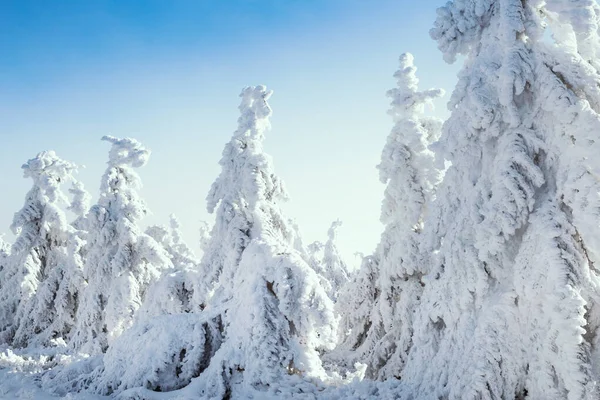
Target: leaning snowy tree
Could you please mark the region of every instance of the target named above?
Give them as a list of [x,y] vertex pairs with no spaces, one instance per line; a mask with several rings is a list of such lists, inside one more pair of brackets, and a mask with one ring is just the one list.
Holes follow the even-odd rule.
[[2,341],[21,347],[36,344],[48,345],[51,340],[64,338],[71,329],[73,314],[62,306],[67,302],[74,306],[76,299],[74,293],[63,293],[62,279],[60,277],[68,266],[68,240],[73,230],[69,225],[61,205],[70,205],[61,188],[62,183],[74,179],[72,174],[77,170],[75,165],[61,159],[52,151],[40,153],[23,165],[24,176],[33,179],[33,188],[27,193],[25,206],[16,213],[11,227],[17,238],[11,249],[11,255],[5,262],[0,284],[0,328],[2,332]]
[[143,302],[147,287],[159,277],[161,270],[172,266],[165,250],[153,239],[141,231],[138,223],[149,211],[137,191],[141,186],[140,178],[133,168],[145,165],[151,153],[137,141],[129,138],[122,139],[106,136],[102,139],[112,144],[109,156],[108,167],[102,178],[98,203],[91,208],[84,222],[87,233],[87,251],[83,274],[85,285],[77,313],[75,330],[71,342],[72,346],[83,353],[94,354],[104,352],[112,341],[131,325],[135,313]]
[[[414,310],[418,304],[423,287],[422,276],[427,273],[428,263],[421,250],[425,216],[436,185],[440,178],[440,171],[435,167],[433,154],[428,146],[439,138],[441,122],[438,118],[424,116],[425,105],[444,94],[439,88],[418,92],[418,82],[412,54],[403,54],[400,58],[400,69],[393,75],[397,80],[397,87],[389,91],[388,96],[392,99],[390,113],[394,120],[394,125],[388,137],[378,166],[381,182],[387,184],[382,205],[381,222],[386,225],[375,255],[365,259],[355,284],[348,287],[349,293],[344,294],[340,307],[345,315],[344,320],[350,329],[339,348],[344,352],[337,355],[345,361],[357,359],[368,364],[367,377],[385,379],[399,375],[412,343]],[[351,300],[355,293],[362,293],[362,298]]]
[[[318,276],[305,261],[304,255],[294,248],[295,234],[277,204],[287,198],[282,182],[274,173],[271,158],[263,152],[263,141],[271,113],[267,100],[272,93],[263,86],[245,88],[242,92],[238,128],[225,148],[220,162],[222,169],[208,196],[208,210],[216,213],[216,220],[199,269],[199,279],[206,279],[206,284],[196,285],[195,292],[196,310],[186,314],[173,315],[135,326],[118,341],[119,351],[109,350],[110,359],[105,359],[106,373],[100,379],[105,391],[131,389],[122,395],[150,399],[155,397],[150,390],[162,391],[184,387],[178,395],[207,399],[227,398],[264,392],[287,399],[290,394],[317,390],[320,381],[328,378],[320,363],[318,350],[331,347],[335,341],[336,325],[332,302],[320,285]],[[133,369],[126,361],[134,354],[151,354],[147,364]],[[161,340],[150,343],[144,338],[157,338]]]
[[594,0],[503,0],[453,1],[438,10],[438,17],[431,33],[449,63],[462,54],[466,60],[448,107],[452,113],[444,125],[440,147],[442,156],[451,163],[439,188],[432,217],[426,221],[427,248],[433,255],[413,327],[413,342],[404,368],[399,374],[413,398],[483,399],[599,399],[598,380],[600,305],[600,281],[597,266],[600,261],[600,164],[597,156],[600,149],[600,42],[598,34],[600,10]]

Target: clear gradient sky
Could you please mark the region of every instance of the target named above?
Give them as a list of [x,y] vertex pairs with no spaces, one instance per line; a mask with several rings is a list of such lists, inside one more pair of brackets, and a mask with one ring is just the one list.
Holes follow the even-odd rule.
[[[223,146],[236,128],[238,96],[242,86],[264,84],[275,92],[270,102],[274,113],[264,149],[274,157],[275,170],[285,182],[292,200],[283,207],[299,224],[305,241],[324,240],[331,220],[341,218],[340,245],[346,255],[374,250],[382,228],[378,218],[384,187],[379,181],[376,166],[391,125],[385,91],[393,87],[398,55],[407,51],[414,53],[422,88],[441,87],[451,93],[459,66],[445,64],[428,32],[435,18],[435,9],[446,0],[102,0],[88,1],[2,0],[0,6],[0,232],[8,233],[13,213],[21,207],[31,181],[22,178],[21,165],[42,150],[55,150],[60,157],[87,166],[79,175],[96,200],[100,177],[104,171],[109,145],[99,140],[105,134],[136,137],[153,151],[149,164],[138,171],[144,183],[142,194],[154,214],[145,220],[145,224],[166,223],[172,211],[180,218],[186,240],[197,250],[199,220],[213,221],[205,210],[205,197],[219,170],[218,164]],[[445,117],[448,94],[436,107],[436,114]]]

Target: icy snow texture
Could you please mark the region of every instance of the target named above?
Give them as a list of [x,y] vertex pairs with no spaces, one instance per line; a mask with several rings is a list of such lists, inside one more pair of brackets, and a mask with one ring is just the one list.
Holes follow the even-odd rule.
[[141,232],[138,223],[148,212],[145,204],[139,197],[137,191],[141,186],[140,178],[133,168],[145,165],[151,153],[134,139],[126,138],[122,139],[106,136],[102,139],[112,144],[109,154],[108,167],[102,178],[98,204],[93,206],[84,221],[88,242],[83,277],[86,283],[76,317],[76,327],[71,342],[72,347],[84,353],[95,354],[104,352],[112,341],[131,325],[135,313],[142,304],[147,287],[158,278],[162,269],[173,267],[165,250],[151,237]]

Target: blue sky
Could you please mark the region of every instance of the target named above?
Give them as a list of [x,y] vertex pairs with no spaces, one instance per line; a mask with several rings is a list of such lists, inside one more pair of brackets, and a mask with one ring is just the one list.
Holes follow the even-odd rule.
[[[154,213],[145,223],[166,223],[172,211],[180,217],[186,239],[196,247],[199,219],[211,220],[205,209],[205,195],[217,174],[221,149],[236,127],[238,95],[244,85],[264,84],[275,91],[270,103],[273,108],[272,128],[264,147],[273,156],[276,171],[285,181],[292,199],[284,206],[289,215],[297,219],[306,241],[325,238],[329,223],[339,217],[344,223],[339,235],[344,254],[372,251],[380,233],[379,213],[383,190],[375,168],[391,124],[385,91],[393,86],[398,56],[407,50],[414,53],[422,88],[442,87],[451,93],[459,66],[445,64],[428,32],[443,1],[361,0],[241,0],[51,1],[4,0],[0,2],[0,166],[3,191],[0,197],[0,232],[8,232],[13,213],[19,209],[31,183],[22,178],[20,165],[40,151],[52,149],[65,159],[87,166],[79,175],[95,198],[109,146],[98,139],[105,134],[136,137],[154,151],[149,164],[139,171],[145,185],[142,193]],[[437,105],[436,114],[445,117],[447,96]]]

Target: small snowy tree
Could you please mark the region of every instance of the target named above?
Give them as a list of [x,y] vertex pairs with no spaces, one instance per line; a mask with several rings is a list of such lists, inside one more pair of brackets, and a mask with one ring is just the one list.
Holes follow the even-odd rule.
[[173,265],[178,268],[195,266],[198,262],[195,255],[182,238],[179,221],[174,214],[170,214],[170,224],[169,228],[157,225],[148,227],[145,232],[148,235],[152,237],[155,241],[163,246],[169,255]]
[[337,229],[342,225],[342,221],[336,220],[331,225],[328,231],[328,239],[324,246],[323,264],[327,280],[331,283],[332,289],[329,295],[332,300],[337,301],[341,288],[349,281],[350,275],[347,265],[343,259],[337,247]]
[[424,106],[444,93],[438,89],[419,91],[412,54],[403,54],[400,58],[400,69],[393,75],[397,80],[397,87],[388,92],[392,107],[389,112],[395,123],[389,135],[378,166],[381,182],[387,185],[382,205],[381,220],[386,226],[374,257],[366,258],[362,266],[367,271],[362,271],[356,284],[349,287],[351,292],[364,287],[359,291],[364,297],[359,305],[351,301],[350,318],[345,319],[352,329],[340,348],[355,351],[355,357],[368,364],[367,376],[382,379],[399,376],[412,342],[413,331],[412,327],[414,310],[419,302],[423,284],[421,279],[429,268],[420,250],[425,214],[441,173],[434,166],[434,155],[428,148],[431,143],[438,139],[441,126],[439,119],[424,116]]
[[201,279],[197,277],[197,260],[191,250],[181,238],[180,224],[173,213],[170,217],[170,229],[163,226],[152,226],[147,228],[146,233],[150,236],[166,250],[173,265],[173,270],[164,272],[158,281],[149,287],[147,296],[140,310],[140,314],[145,318],[152,316],[169,314],[186,313],[192,310],[193,283]]
[[152,237],[141,232],[138,223],[148,212],[146,205],[140,198],[137,191],[141,186],[140,178],[133,168],[145,165],[151,153],[137,141],[129,138],[122,139],[106,136],[102,139],[112,144],[109,156],[108,167],[102,178],[99,202],[91,208],[85,220],[88,236],[87,256],[83,273],[86,284],[77,315],[75,332],[71,341],[73,346],[84,353],[93,354],[104,352],[112,341],[131,325],[135,313],[143,302],[147,287],[159,277],[161,269],[173,267],[165,251]]
[[207,248],[210,241],[210,237],[211,229],[209,224],[205,221],[201,221],[199,231],[200,235],[199,246],[203,253],[205,252]]
[[347,265],[339,253],[336,242],[337,234],[337,229],[342,225],[342,221],[336,220],[331,225],[328,231],[328,241],[324,244],[318,241],[311,243],[307,248],[307,253],[309,257],[308,262],[315,271],[321,277],[322,285],[332,300],[336,302],[340,292],[345,284],[349,283],[350,275]]
[[449,62],[461,53],[466,59],[448,108],[453,111],[443,130],[439,153],[452,164],[438,190],[432,218],[426,222],[427,250],[432,256],[418,310],[413,321],[413,343],[401,374],[411,397],[461,399],[501,398],[588,399],[598,398],[599,313],[600,278],[596,267],[600,253],[600,188],[598,154],[600,142],[599,35],[600,9],[595,1],[486,0],[470,1],[455,0],[438,10],[438,17],[431,34]]
[[338,346],[331,352],[324,355],[330,369],[339,370],[343,375],[356,368],[356,363],[362,361],[368,361],[368,353],[358,350],[365,342],[373,324],[371,317],[375,309],[376,302],[379,297],[378,279],[379,275],[378,260],[372,255],[366,256],[359,254],[362,260],[359,268],[351,280],[341,289],[335,309],[341,318],[338,333]]
[[12,247],[11,254],[2,277],[3,282],[0,286],[0,328],[3,332],[3,341],[12,341],[15,346],[26,346],[30,344],[48,344],[51,340],[64,337],[70,330],[72,323],[72,315],[63,314],[62,301],[76,302],[73,296],[61,297],[60,277],[68,262],[67,243],[71,230],[60,204],[69,204],[60,187],[63,182],[73,179],[72,173],[76,171],[76,165],[61,159],[52,151],[40,153],[23,165],[24,176],[33,179],[33,186],[26,197],[26,203],[22,209],[16,213],[11,227],[17,238]]

